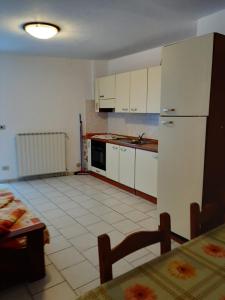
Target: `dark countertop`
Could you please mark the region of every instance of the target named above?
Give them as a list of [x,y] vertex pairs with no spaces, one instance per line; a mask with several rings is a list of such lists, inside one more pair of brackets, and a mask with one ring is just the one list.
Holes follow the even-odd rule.
[[[98,139],[97,137],[93,138],[93,136],[106,134],[110,134],[108,133],[87,133],[85,136],[86,139],[91,139],[101,141],[107,143],[123,146],[132,148],[139,149],[147,151],[154,152],[158,153],[158,141],[154,139],[142,139],[147,143],[145,144],[132,144],[128,141],[126,140],[130,140],[137,139],[137,137],[125,136],[125,138],[117,139],[101,139],[103,138]],[[111,134],[113,135],[120,136],[119,134]]]

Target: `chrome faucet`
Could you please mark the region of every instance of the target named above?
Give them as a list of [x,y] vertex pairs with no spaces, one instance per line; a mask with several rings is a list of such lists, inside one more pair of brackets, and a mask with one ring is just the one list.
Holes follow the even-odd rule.
[[140,143],[143,139],[144,134],[145,136],[145,132],[141,133],[143,134],[138,135],[138,140]]

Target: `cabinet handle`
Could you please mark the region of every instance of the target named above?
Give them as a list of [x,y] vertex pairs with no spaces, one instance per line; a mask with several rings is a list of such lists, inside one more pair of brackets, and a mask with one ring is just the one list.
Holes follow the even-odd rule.
[[162,124],[165,125],[173,125],[175,123],[172,121],[162,121]]
[[163,112],[175,112],[175,108],[163,108]]
[[131,108],[131,111],[135,111],[135,109],[133,108]]
[[135,108],[134,111],[137,111],[137,108]]
[[153,156],[154,159],[158,159],[158,154],[154,155]]
[[128,150],[126,149],[120,148],[120,151],[125,152]]
[[115,150],[117,150],[119,148],[115,146],[111,147]]
[[122,108],[122,111],[128,111],[128,108]]
[[104,95],[101,95],[98,97],[103,98],[104,98]]

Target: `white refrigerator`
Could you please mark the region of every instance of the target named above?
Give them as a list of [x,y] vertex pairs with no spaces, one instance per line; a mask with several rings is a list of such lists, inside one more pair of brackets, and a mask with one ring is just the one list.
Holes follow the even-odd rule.
[[189,39],[163,48],[162,59],[162,72],[161,105],[159,135],[158,181],[158,197],[157,201],[158,209],[158,213],[167,212],[170,214],[172,231],[180,236],[190,239],[190,204],[197,201],[201,206],[202,198],[206,134],[207,118],[209,112],[210,92],[212,62],[213,46],[213,33],[205,36]]

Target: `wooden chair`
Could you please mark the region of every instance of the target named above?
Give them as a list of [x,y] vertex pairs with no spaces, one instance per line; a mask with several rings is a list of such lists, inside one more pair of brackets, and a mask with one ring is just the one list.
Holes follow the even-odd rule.
[[113,276],[112,271],[112,266],[113,264],[127,255],[138,250],[142,248],[156,243],[160,243],[161,247],[161,254],[165,253],[171,250],[170,227],[170,217],[168,213],[164,213],[160,215],[160,223],[158,231],[141,231],[131,234],[125,238],[122,242],[112,249],[111,248],[110,237],[106,234],[98,236],[98,247],[99,257],[100,277],[101,283],[112,280]]
[[204,206],[202,210],[203,211],[200,211],[200,207],[198,203],[191,203],[190,210],[191,235],[191,239],[192,239],[218,226],[225,222],[225,203],[221,203],[215,202],[213,203],[209,203]]

